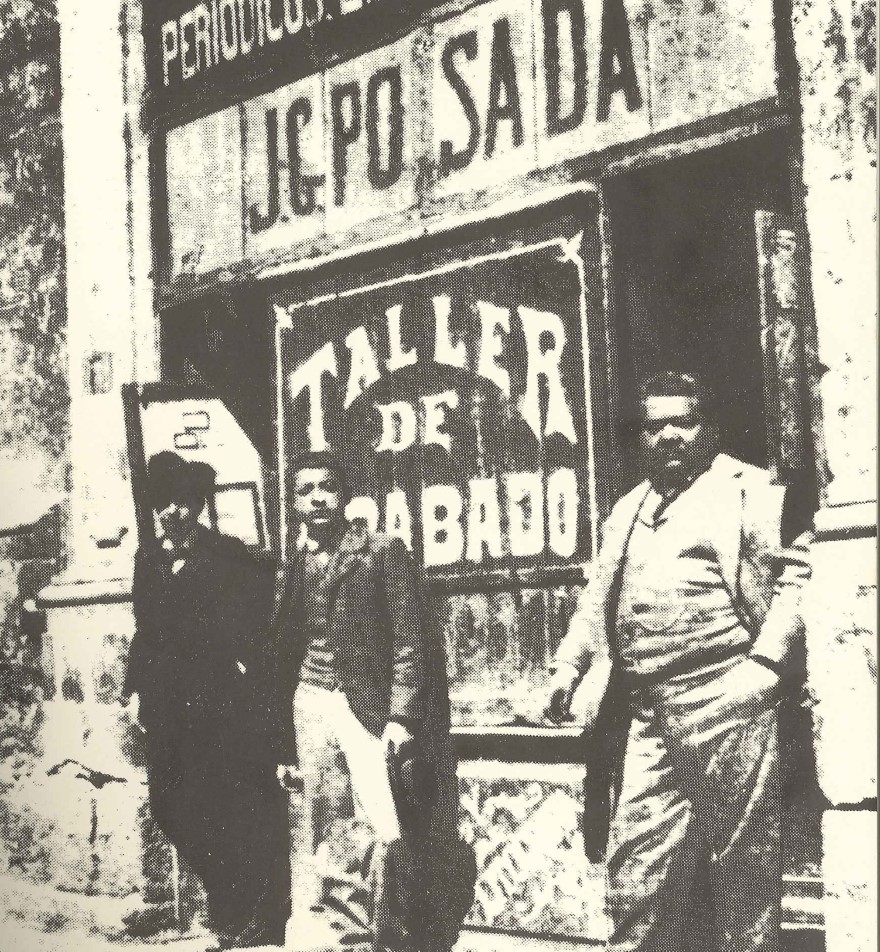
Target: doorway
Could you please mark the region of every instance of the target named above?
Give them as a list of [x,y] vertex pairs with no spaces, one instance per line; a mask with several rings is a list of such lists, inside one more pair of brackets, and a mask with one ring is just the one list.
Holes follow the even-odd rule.
[[[701,376],[716,394],[723,451],[762,468],[768,465],[768,410],[764,389],[761,304],[755,213],[760,210],[791,216],[792,200],[789,166],[790,140],[786,132],[774,132],[609,179],[603,186],[611,249],[611,287],[616,354],[615,370],[619,417],[625,432],[634,437],[638,410],[637,383],[662,369],[685,370]],[[801,708],[792,707],[782,727],[786,788],[783,843],[786,894],[800,896],[820,892],[820,823],[823,800],[815,778],[810,721]],[[807,475],[805,484],[790,484],[789,498],[796,521],[814,510],[815,484]],[[640,479],[634,439],[620,439],[623,490],[628,489]]]
[[[609,179],[604,185],[604,197],[609,221],[620,418],[630,432],[637,413],[637,382],[665,369],[686,370],[703,377],[717,397],[723,451],[752,464],[768,465],[767,425],[761,343],[761,305],[756,247],[755,212],[762,209],[786,215],[791,213],[791,190],[788,165],[789,145],[787,133],[773,132]],[[622,441],[624,489],[639,479],[633,439]]]

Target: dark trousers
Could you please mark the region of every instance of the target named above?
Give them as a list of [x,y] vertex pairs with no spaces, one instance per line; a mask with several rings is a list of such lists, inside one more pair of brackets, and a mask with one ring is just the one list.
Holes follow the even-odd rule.
[[[766,670],[748,660],[736,659],[715,669],[678,677],[673,683],[632,687],[633,717],[627,740],[621,794],[611,824],[608,860],[608,909],[614,926],[608,949],[617,952],[671,952],[689,948],[701,952],[778,952],[781,896],[780,797],[776,693],[767,689]],[[710,906],[696,914],[701,883],[705,883]]]
[[150,806],[158,826],[204,885],[212,927],[242,945],[282,944],[290,897],[289,857],[287,833],[287,798],[269,767],[259,768],[239,762],[218,762],[219,758],[183,756],[171,737],[164,746],[154,737],[148,762]]

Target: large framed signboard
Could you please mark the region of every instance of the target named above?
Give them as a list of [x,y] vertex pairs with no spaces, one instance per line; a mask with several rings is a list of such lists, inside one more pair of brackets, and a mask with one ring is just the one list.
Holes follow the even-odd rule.
[[594,300],[583,227],[572,217],[538,229],[501,231],[483,244],[463,242],[372,272],[376,280],[353,283],[310,297],[282,291],[272,301],[276,321],[278,434],[282,549],[291,545],[289,465],[304,450],[332,449],[344,459],[354,490],[348,514],[406,541],[430,579],[489,581],[516,586],[564,577],[589,560],[596,547],[596,455],[594,447],[589,326]]

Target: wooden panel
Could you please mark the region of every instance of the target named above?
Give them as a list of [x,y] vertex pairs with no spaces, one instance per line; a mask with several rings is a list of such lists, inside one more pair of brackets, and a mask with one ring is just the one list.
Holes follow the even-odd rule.
[[534,0],[538,57],[537,82],[539,110],[539,164],[544,166],[648,135],[651,131],[650,86],[640,2],[613,0],[600,4],[571,0]]
[[327,75],[325,82],[325,162],[332,184],[326,196],[328,231],[344,231],[364,221],[414,206],[416,202],[415,178],[415,157],[420,138],[418,96],[415,86],[415,61],[412,38],[408,38],[334,68]]
[[237,537],[256,550],[268,545],[265,511],[265,487],[260,457],[252,442],[223,401],[212,394],[160,383],[137,387],[130,385],[125,392],[127,438],[132,471],[132,481],[140,533],[145,539],[154,527],[152,507],[146,482],[146,465],[151,456],[163,451],[172,451],[187,460],[203,462],[212,466],[216,474],[215,490],[201,516],[202,524],[211,525],[223,533]]
[[232,107],[170,131],[167,138],[167,182],[171,269],[174,274],[200,275],[242,260],[244,256],[242,221],[242,146],[239,107]]
[[802,325],[804,317],[804,291],[803,238],[798,235],[790,218],[765,211],[758,211],[755,216],[761,303],[761,336],[764,359],[765,400],[768,409],[769,455],[777,476],[784,482],[794,481],[806,466],[807,417],[804,397],[805,377],[804,343]]
[[246,250],[248,259],[264,256],[279,247],[313,239],[324,231],[325,223],[327,164],[325,160],[324,135],[323,76],[319,74],[250,101],[245,106],[245,182]]
[[144,42],[148,82],[146,112],[147,121],[173,124],[181,118],[189,118],[208,101],[220,109],[264,87],[267,76],[279,77],[275,85],[317,73],[330,62],[348,59],[380,46],[414,28],[425,11],[441,4],[436,0],[339,0],[335,2],[286,0],[206,0],[207,19],[193,15],[200,5],[192,0],[151,0],[144,4]]
[[474,846],[478,867],[475,901],[466,921],[472,927],[510,930],[530,934],[567,936],[601,941],[606,937],[608,925],[604,912],[604,869],[587,861],[580,832],[583,810],[582,767],[503,764],[470,762],[460,765],[460,825],[462,837]]
[[[486,0],[459,14],[417,27],[406,37],[244,103],[245,143],[234,108],[171,131],[168,146],[169,219],[172,237],[171,275],[202,274],[247,256],[262,262],[315,254],[317,247],[376,238],[410,224],[414,218],[496,195],[536,172],[563,182],[569,174],[560,164],[766,99],[776,93],[772,3],[746,4],[746,0],[665,0],[650,4],[643,0]],[[308,104],[300,117],[299,156],[287,133],[288,110],[300,97]],[[288,181],[300,158],[304,164],[297,194],[308,209],[296,215]],[[245,209],[239,196],[243,161],[247,172]],[[274,108],[275,125],[269,138],[267,122]],[[270,209],[273,188],[279,201]]]
[[350,510],[409,543],[429,572],[464,575],[489,571],[508,576],[580,564],[590,558],[595,522],[592,469],[591,424],[588,414],[583,330],[583,271],[579,233],[440,266],[300,304],[275,302],[279,328],[280,436],[282,480],[289,460],[302,450],[332,447],[346,460],[356,497]]
[[437,604],[439,618],[443,621],[454,724],[463,727],[529,726],[543,723],[543,691],[552,654],[564,635],[577,598],[578,586],[553,589],[445,596]]

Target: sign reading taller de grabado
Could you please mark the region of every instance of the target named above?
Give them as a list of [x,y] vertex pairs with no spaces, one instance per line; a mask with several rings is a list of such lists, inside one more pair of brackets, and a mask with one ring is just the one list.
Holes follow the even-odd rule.
[[272,304],[277,324],[279,449],[282,496],[282,535],[290,546],[290,464],[303,451],[330,449],[342,456],[354,487],[348,515],[364,517],[371,526],[402,538],[430,573],[480,573],[486,570],[554,568],[583,563],[592,553],[594,482],[586,365],[584,268],[580,253],[580,234],[474,257],[305,302],[278,296]]

